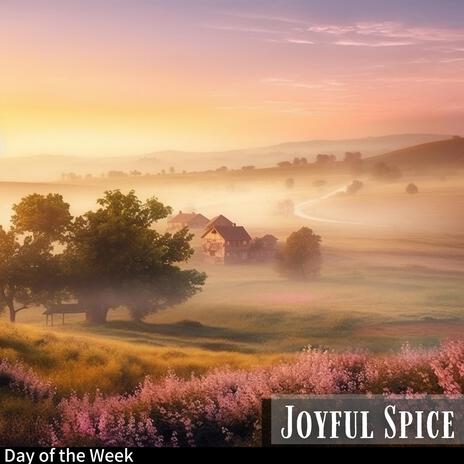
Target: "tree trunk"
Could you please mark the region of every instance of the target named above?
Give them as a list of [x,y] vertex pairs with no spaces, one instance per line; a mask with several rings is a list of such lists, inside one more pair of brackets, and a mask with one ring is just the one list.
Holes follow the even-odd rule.
[[98,306],[87,310],[86,315],[86,322],[92,325],[101,325],[106,323],[107,322],[107,318],[108,308],[102,307],[103,306]]
[[8,305],[9,311],[10,322],[13,323],[17,322],[16,321],[16,312],[14,306]]

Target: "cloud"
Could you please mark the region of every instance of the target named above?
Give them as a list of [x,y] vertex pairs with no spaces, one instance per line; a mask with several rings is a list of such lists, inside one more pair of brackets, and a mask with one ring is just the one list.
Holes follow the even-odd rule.
[[261,80],[261,82],[269,85],[282,86],[304,89],[314,89],[321,90],[336,91],[343,90],[346,84],[343,82],[335,80],[326,80],[318,82],[313,82],[309,83],[295,80],[295,79],[276,77],[269,77]]
[[289,38],[285,39],[285,42],[293,44],[310,45],[314,45],[315,43],[316,42],[312,41],[301,39],[300,39]]
[[415,42],[399,41],[378,41],[368,42],[364,41],[346,40],[341,40],[334,42],[335,45],[344,46],[367,47],[393,47],[413,45]]
[[305,25],[306,21],[299,19],[281,16],[264,15],[256,14],[238,13],[232,12],[228,12],[224,14],[231,17],[248,19],[262,21],[274,22],[278,22],[286,24],[294,24]]
[[333,24],[314,24],[306,28],[308,32],[338,36],[346,36],[349,41],[357,42],[360,37],[375,39],[382,42],[390,39],[394,39],[398,42],[428,43],[433,42],[451,42],[464,40],[464,30],[460,29],[410,26],[400,22],[357,22],[357,23],[345,25]]
[[461,57],[457,58],[452,58],[440,60],[441,63],[453,63],[460,62],[464,61],[464,57]]

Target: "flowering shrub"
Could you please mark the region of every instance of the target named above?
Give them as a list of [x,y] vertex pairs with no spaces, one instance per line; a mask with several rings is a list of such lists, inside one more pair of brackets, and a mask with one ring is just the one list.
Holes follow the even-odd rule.
[[32,400],[36,401],[54,396],[55,390],[50,383],[44,381],[35,373],[30,369],[19,363],[12,364],[5,360],[0,360],[0,387],[5,386],[15,391],[23,393]]
[[303,394],[384,393],[403,394],[426,393],[464,393],[464,342],[448,342],[435,350],[412,349],[406,345],[400,353],[386,356],[377,356],[366,353],[338,353],[310,349],[298,355],[293,362],[248,371],[223,369],[201,376],[193,376],[187,381],[170,374],[157,384],[148,378],[132,394],[105,397],[98,393],[93,401],[87,396],[80,398],[74,395],[60,402],[57,422],[50,428],[50,443],[56,446],[81,445],[128,446],[205,446],[252,445],[259,441],[261,400],[275,394]]
[[[439,348],[428,350],[405,347],[397,354],[375,355],[364,352],[339,353],[308,348],[289,362],[247,370],[218,369],[202,376],[193,376],[185,381],[172,373],[156,383],[148,377],[133,393],[122,395],[104,395],[99,392],[82,396],[73,394],[58,401],[54,395],[54,388],[22,364],[0,361],[0,386],[23,393],[40,408],[43,400],[49,399],[47,417],[41,421],[40,429],[34,433],[34,424],[23,424],[33,435],[41,438],[37,444],[60,446],[207,446],[229,446],[258,444],[260,439],[262,399],[281,394],[404,394],[408,395],[427,394],[464,394],[464,341],[451,341],[442,344]],[[0,442],[4,438],[0,430]]]

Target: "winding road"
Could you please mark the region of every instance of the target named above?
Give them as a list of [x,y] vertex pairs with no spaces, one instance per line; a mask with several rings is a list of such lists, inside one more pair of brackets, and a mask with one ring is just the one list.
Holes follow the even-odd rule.
[[294,206],[294,214],[298,217],[309,220],[314,221],[326,223],[338,224],[355,225],[364,225],[360,222],[348,221],[334,219],[311,215],[306,213],[305,210],[309,207],[317,204],[338,194],[346,192],[347,186],[343,186],[336,189],[320,197],[314,198],[300,203]]

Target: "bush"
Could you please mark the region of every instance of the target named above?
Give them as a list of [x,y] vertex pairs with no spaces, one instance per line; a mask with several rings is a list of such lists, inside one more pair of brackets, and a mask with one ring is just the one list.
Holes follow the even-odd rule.
[[417,194],[418,192],[418,188],[414,183],[410,183],[406,188],[406,193],[411,194]]

